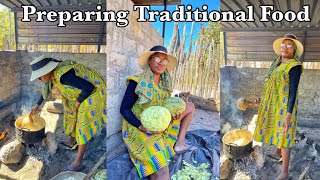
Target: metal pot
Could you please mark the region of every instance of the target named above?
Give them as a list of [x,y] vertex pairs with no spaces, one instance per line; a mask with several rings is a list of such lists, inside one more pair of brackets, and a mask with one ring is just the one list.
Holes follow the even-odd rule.
[[29,117],[26,115],[18,118],[15,122],[15,128],[17,139],[21,142],[27,144],[33,144],[39,142],[41,142],[44,137],[45,139],[45,120],[39,116],[35,115],[34,114],[33,118],[37,119],[37,128],[31,129],[22,127],[21,125],[24,118]]
[[240,159],[248,155],[252,152],[253,148],[252,149],[253,136],[250,131],[243,129],[235,129],[225,134],[222,139],[223,143],[223,151],[226,156],[231,159]]

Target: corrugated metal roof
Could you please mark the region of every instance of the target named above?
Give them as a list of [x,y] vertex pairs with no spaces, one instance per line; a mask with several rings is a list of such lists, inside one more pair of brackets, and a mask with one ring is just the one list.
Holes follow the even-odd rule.
[[83,11],[90,10],[96,10],[96,7],[100,2],[104,9],[106,9],[106,0],[37,0],[12,0],[10,1],[0,0],[0,3],[8,7],[17,14],[15,21],[16,21],[17,34],[18,44],[59,44],[82,45],[99,45],[99,39],[101,29],[103,31],[101,45],[106,44],[106,27],[106,22],[65,22],[66,27],[57,27],[57,22],[50,22],[46,20],[43,22],[35,22],[35,16],[31,17],[31,22],[21,22],[22,16],[21,5],[31,5],[36,6],[38,10],[79,10]]
[[[164,5],[164,0],[132,0],[133,3],[137,5],[162,5],[160,6]],[[181,4],[181,0],[167,0],[167,5],[176,5]]]
[[21,5],[32,5],[36,7],[40,10],[77,10],[75,9],[84,10],[96,10],[96,6],[100,3],[104,8],[105,10],[106,4],[106,0],[9,0],[0,0],[0,3],[6,6],[15,12],[20,11],[22,10]]
[[[319,29],[320,23],[320,2],[317,0],[291,0],[293,1],[285,0],[221,0],[220,5],[221,11],[231,11],[235,12],[241,10],[247,12],[247,5],[254,5],[254,16],[255,22],[221,22],[221,31],[235,31],[254,30],[252,31],[259,30],[257,31],[264,30],[276,30],[283,29],[284,31],[292,29],[292,30],[307,29]],[[303,5],[310,5],[310,14],[311,22],[300,22],[296,20],[292,22],[288,22],[284,20],[280,22],[268,21],[270,22],[260,22],[261,16],[261,12],[260,5],[274,5],[275,10],[279,10],[283,12],[290,10],[297,12],[301,10]]]
[[303,62],[320,62],[320,55],[319,51],[320,45],[320,31],[310,31],[306,32],[290,31],[285,32],[281,31],[272,31],[268,32],[264,31],[251,31],[233,32],[229,31],[225,33],[225,40],[226,45],[225,47],[226,57],[227,61],[272,61],[276,56],[276,55],[273,49],[273,42],[278,38],[283,37],[287,33],[292,33],[297,36],[298,40],[303,43],[303,36],[306,35],[304,45],[304,49]]

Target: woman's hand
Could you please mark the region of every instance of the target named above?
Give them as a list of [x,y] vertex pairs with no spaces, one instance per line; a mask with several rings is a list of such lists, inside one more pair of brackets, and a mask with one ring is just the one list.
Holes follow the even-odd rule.
[[33,106],[29,115],[29,119],[30,118],[35,114],[36,114],[37,110],[38,112],[39,106],[38,104],[37,104]]
[[183,113],[184,112],[177,114],[176,115],[172,115],[172,118],[173,120],[180,119]]
[[76,109],[77,113],[80,106],[81,103],[77,101],[76,102]]
[[291,113],[287,113],[287,115],[284,120],[282,128],[285,134],[287,134],[287,132],[289,128],[290,125]]
[[254,104],[260,104],[261,100],[261,98],[256,98],[258,99],[254,99]]
[[139,130],[145,133],[152,134],[159,134],[165,131],[166,130],[160,131],[150,131],[144,127],[142,126],[144,125],[140,125],[138,128]]

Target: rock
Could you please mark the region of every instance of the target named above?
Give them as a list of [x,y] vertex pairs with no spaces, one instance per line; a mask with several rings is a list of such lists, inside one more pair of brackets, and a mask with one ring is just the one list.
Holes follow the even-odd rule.
[[257,167],[260,169],[263,167],[265,160],[263,153],[262,147],[260,146],[255,145],[253,149],[255,150],[250,154],[254,161]]
[[62,112],[64,112],[62,103],[61,103],[50,101],[51,102],[47,102],[47,111],[51,113],[62,114],[64,113]]
[[306,143],[310,145],[313,144],[314,140],[315,142],[314,138],[308,137]]
[[297,131],[296,136],[296,140],[299,142],[305,139],[305,134],[303,133],[299,133],[301,132]]
[[[189,95],[187,91],[187,93],[183,92],[184,93],[179,93],[181,94],[177,95],[185,100],[186,99],[193,103],[197,109],[201,109],[207,111],[219,112],[216,102],[212,99],[205,99],[201,97],[192,95]],[[185,97],[185,95],[187,96],[189,97]]]
[[232,174],[234,162],[230,159],[225,157],[224,159],[223,156],[222,156],[220,160],[220,179],[228,179],[231,174]]
[[52,132],[47,132],[46,134],[46,138],[43,139],[43,142],[47,150],[51,155],[55,154],[58,147],[58,143],[55,136]]
[[5,164],[14,164],[20,162],[21,159],[25,151],[25,147],[17,140],[14,141],[9,143],[3,146],[0,151],[0,160]]
[[[38,160],[34,157],[26,156],[20,163],[8,166],[2,164],[0,167],[0,172],[0,179],[6,179],[11,180],[15,179],[23,180],[27,180],[46,179],[40,176],[43,176],[42,171],[44,169],[44,165],[42,161]],[[3,176],[1,176],[1,175],[5,175]],[[46,178],[49,179],[51,178]]]
[[246,174],[242,172],[236,172],[233,179],[236,180],[251,180],[251,177]]

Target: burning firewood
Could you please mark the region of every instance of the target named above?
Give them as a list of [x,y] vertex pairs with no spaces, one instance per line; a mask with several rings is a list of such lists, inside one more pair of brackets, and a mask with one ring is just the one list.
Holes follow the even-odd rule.
[[8,129],[7,127],[5,131],[1,132],[0,137],[0,142],[5,138],[8,133],[9,130]]

